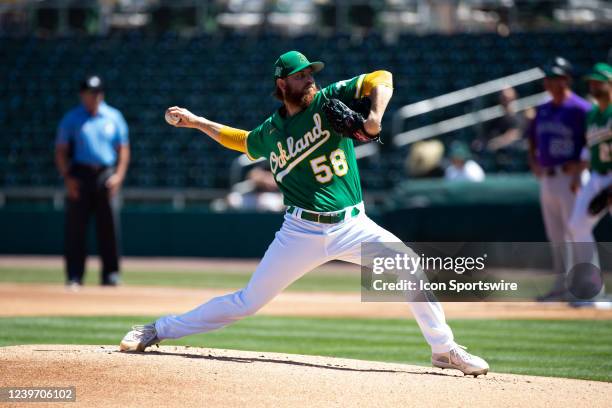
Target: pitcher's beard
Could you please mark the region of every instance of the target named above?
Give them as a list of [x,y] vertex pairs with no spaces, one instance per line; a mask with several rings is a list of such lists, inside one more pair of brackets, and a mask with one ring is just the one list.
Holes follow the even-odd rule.
[[289,88],[285,93],[285,100],[289,103],[293,105],[298,106],[303,110],[307,108],[312,102],[315,96],[319,89],[316,84],[314,84],[301,91],[295,91]]

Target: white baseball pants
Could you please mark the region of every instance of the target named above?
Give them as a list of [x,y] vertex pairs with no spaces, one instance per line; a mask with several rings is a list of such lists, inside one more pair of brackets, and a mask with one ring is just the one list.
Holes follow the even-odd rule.
[[[572,176],[563,173],[559,170],[555,175],[551,176],[545,175],[539,179],[541,208],[546,234],[551,246],[553,265],[553,271],[557,277],[552,290],[557,291],[565,289],[565,281],[566,275],[571,268],[572,259],[571,254],[571,247],[564,244],[571,241],[571,237],[568,224],[574,207],[576,196],[571,190],[571,186]],[[583,176],[583,184],[588,178],[588,171]]]
[[[336,224],[324,224],[307,221],[290,214],[285,214],[284,223],[276,235],[246,287],[233,293],[215,298],[182,315],[162,317],[156,321],[155,326],[160,339],[180,338],[188,335],[207,332],[221,328],[247,316],[254,314],[292,283],[314,268],[332,260],[341,260],[357,264],[361,263],[361,242],[402,242],[398,238],[375,223],[364,213],[363,204],[359,204],[360,214]],[[454,345],[453,333],[445,321],[444,313],[440,303],[434,301],[408,303],[427,342],[435,354],[449,351]]]
[[594,243],[593,229],[607,212],[603,211],[595,217],[588,213],[588,208],[591,201],[598,193],[612,184],[612,172],[605,175],[596,172],[592,172],[589,181],[578,192],[572,213],[569,220],[569,231],[572,242],[579,243],[574,250],[575,254],[575,263],[591,263],[599,268],[599,259],[596,245],[584,245],[580,243]]
[[605,211],[596,216],[591,216],[588,212],[588,207],[592,199],[602,190],[612,185],[612,172],[605,175],[596,172],[592,172],[589,181],[579,190],[569,222],[569,231],[573,242],[595,242],[592,232],[594,228],[606,213]]

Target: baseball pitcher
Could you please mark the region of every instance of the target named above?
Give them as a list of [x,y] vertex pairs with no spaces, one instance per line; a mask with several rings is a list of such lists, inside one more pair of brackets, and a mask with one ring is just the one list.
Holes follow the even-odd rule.
[[[141,351],[160,341],[218,329],[256,312],[292,283],[314,268],[331,260],[339,260],[361,264],[361,242],[401,242],[397,237],[377,225],[365,214],[353,140],[376,140],[380,133],[382,116],[392,95],[392,75],[386,71],[377,71],[335,83],[319,90],[312,75],[324,68],[323,62],[309,62],[304,55],[296,51],[289,51],[279,57],[274,66],[275,96],[282,101],[282,107],[260,125],[249,132],[222,125],[198,116],[183,108],[171,107],[167,112],[175,126],[198,129],[226,147],[245,153],[253,160],[263,157],[269,161],[271,170],[284,197],[287,208],[283,223],[246,287],[234,293],[215,298],[182,315],[163,317],[151,324],[135,327],[121,340],[120,349],[124,351]],[[425,338],[432,350],[432,364],[437,367],[458,369],[467,375],[487,374],[489,367],[483,359],[468,353],[455,342],[441,306],[437,301],[410,302],[412,311]],[[367,111],[357,112],[357,105],[368,106]]]

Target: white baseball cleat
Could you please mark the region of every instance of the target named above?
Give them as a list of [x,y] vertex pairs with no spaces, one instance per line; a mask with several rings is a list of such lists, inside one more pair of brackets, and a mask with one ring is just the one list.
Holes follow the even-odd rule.
[[157,334],[155,326],[153,322],[152,324],[133,326],[131,331],[130,331],[125,335],[120,344],[120,351],[132,351],[143,352],[147,347],[159,344],[160,340],[157,336]]
[[486,375],[489,369],[489,366],[485,360],[477,356],[471,354],[464,350],[467,348],[456,344],[449,352],[441,353],[432,353],[431,361],[433,366],[444,369],[445,368],[461,370],[465,375],[472,375],[476,377],[479,375]]

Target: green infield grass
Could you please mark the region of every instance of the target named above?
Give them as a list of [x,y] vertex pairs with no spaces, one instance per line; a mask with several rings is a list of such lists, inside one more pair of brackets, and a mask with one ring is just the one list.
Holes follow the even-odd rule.
[[[122,282],[126,285],[201,288],[240,288],[245,286],[253,271],[204,269],[200,271],[188,270],[157,270],[127,269],[122,274]],[[358,292],[361,288],[361,277],[358,269],[352,270],[348,269],[334,270],[332,265],[308,273],[291,285],[287,290],[294,291]],[[23,283],[43,283],[60,284],[64,283],[64,272],[60,268],[38,267],[0,267],[0,282]],[[533,290],[537,288],[546,288],[551,283],[533,284],[543,278],[535,276],[532,278],[523,274],[520,279],[526,284],[520,294],[521,298],[533,298],[540,293]],[[99,271],[88,268],[85,281],[85,285],[97,285],[99,281]],[[608,275],[606,279],[606,285],[612,288],[612,276]]]
[[[126,285],[202,288],[237,288],[244,287],[253,272],[237,271],[205,270],[199,271],[183,271],[179,270],[165,271],[134,270],[130,269],[125,271],[122,275],[122,282]],[[339,291],[343,292],[360,290],[360,275],[358,271],[345,273],[326,273],[322,270],[307,274],[290,286],[289,290],[302,291]],[[1,267],[0,272],[0,282],[23,283],[49,283],[60,284],[64,283],[64,273],[62,269],[42,268]],[[85,285],[97,285],[99,281],[99,272],[95,270],[87,270],[85,277]]]
[[[415,364],[429,365],[430,354],[415,322],[411,320],[391,319],[339,319],[254,316],[222,330],[163,343],[170,345],[184,345],[219,348],[318,355]],[[612,326],[609,321],[490,320],[457,320],[450,321],[458,343],[468,346],[470,351],[487,359],[493,371],[544,376],[552,376],[607,381],[612,381]],[[151,322],[154,317],[54,317],[0,318],[0,346],[27,344],[117,344],[132,324]]]

